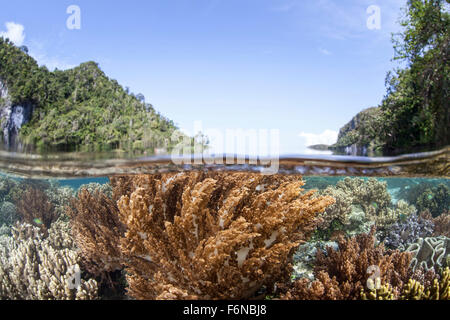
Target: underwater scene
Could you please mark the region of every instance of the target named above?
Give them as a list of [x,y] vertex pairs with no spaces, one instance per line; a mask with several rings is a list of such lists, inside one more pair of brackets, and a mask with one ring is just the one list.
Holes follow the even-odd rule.
[[127,299],[190,300],[267,299],[322,300],[373,299],[449,299],[450,281],[450,182],[448,177],[407,177],[303,176],[297,173],[268,175],[246,170],[210,170],[206,169],[94,178],[62,179],[33,179],[4,174],[0,175],[0,299]]
[[18,300],[62,300],[113,301],[115,306],[140,300],[157,300],[146,312],[159,306],[180,316],[255,316],[281,316],[273,306],[300,308],[302,303],[317,300],[450,300],[450,0],[167,0],[87,1],[17,0],[1,4],[0,15],[0,301],[13,304]]

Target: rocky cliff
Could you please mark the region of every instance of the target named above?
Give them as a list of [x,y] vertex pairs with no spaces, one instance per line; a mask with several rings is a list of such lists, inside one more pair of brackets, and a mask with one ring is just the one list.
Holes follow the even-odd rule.
[[373,107],[364,110],[359,113],[348,122],[345,126],[341,128],[338,137],[338,141],[329,148],[335,151],[347,155],[368,156],[377,155],[378,149],[380,142],[375,138],[377,135],[377,131],[380,126],[381,110],[379,107]]
[[9,96],[7,86],[0,80],[0,124],[4,147],[8,149],[16,150],[22,148],[19,139],[19,130],[24,124],[30,121],[34,107],[31,103],[24,103],[20,105],[13,105]]

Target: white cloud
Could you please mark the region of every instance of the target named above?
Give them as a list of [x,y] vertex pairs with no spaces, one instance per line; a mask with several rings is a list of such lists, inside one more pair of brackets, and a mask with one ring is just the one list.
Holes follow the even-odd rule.
[[39,65],[45,65],[50,71],[54,71],[56,69],[63,70],[72,69],[77,65],[72,64],[57,56],[49,56],[46,51],[43,43],[32,40],[29,47],[29,54],[37,61]]
[[318,134],[301,132],[299,136],[305,139],[306,146],[308,146],[320,144],[324,144],[329,145],[333,144],[337,141],[338,133],[338,132],[330,130],[326,130],[322,133]]
[[76,65],[68,63],[62,60],[61,60],[57,57],[49,57],[45,55],[37,55],[32,52],[30,54],[37,60],[39,65],[44,65],[49,69],[47,70],[53,71],[56,69],[61,70],[65,70],[74,68]]
[[274,7],[271,8],[272,11],[279,12],[286,12],[290,11],[296,7],[297,5],[297,3],[295,2],[292,2],[288,3]]
[[332,54],[329,50],[321,48],[318,50],[324,55],[330,55]]
[[24,27],[23,25],[12,22],[5,23],[5,25],[7,30],[5,33],[4,31],[0,32],[0,37],[7,38],[15,44],[15,45],[20,46],[22,45],[25,39]]

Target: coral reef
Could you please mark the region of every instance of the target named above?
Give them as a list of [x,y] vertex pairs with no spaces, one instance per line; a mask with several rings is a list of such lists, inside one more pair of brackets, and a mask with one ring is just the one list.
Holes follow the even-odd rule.
[[416,203],[418,198],[428,189],[431,189],[436,185],[432,183],[427,181],[422,181],[422,179],[408,179],[404,187],[399,190],[398,195],[397,195],[399,199],[403,199],[409,203],[415,205],[417,208]]
[[450,210],[448,210],[445,212],[433,219],[434,227],[433,236],[435,237],[440,236],[444,236],[448,238],[450,238]]
[[379,276],[381,283],[389,284],[394,287],[402,287],[405,282],[410,278],[410,271],[409,267],[411,259],[411,254],[394,251],[390,252],[385,250],[383,245],[375,246],[375,228],[372,229],[370,234],[361,234],[346,240],[342,236],[338,242],[339,250],[329,247],[326,254],[319,250],[317,252],[316,265],[314,270],[315,280],[311,281],[307,279],[300,279],[292,283],[291,287],[283,296],[284,299],[306,300],[348,300],[359,299],[362,291],[371,277],[372,273],[370,268],[377,268],[379,271]]
[[6,236],[10,235],[10,227],[9,227],[6,225],[1,225],[0,228],[0,237],[6,235]]
[[335,204],[327,208],[325,212],[320,215],[322,222],[319,226],[319,233],[322,238],[328,239],[334,231],[343,231],[349,236],[369,232],[371,227],[375,224],[379,230],[386,228],[401,219],[403,219],[416,212],[416,208],[402,200],[398,201],[394,207],[391,202],[391,197],[387,189],[387,181],[379,181],[374,178],[364,179],[347,177],[337,183],[335,187],[330,186],[321,192],[322,195],[327,195],[332,196],[336,200]]
[[11,193],[12,195],[13,191],[17,189],[19,185],[19,182],[15,179],[13,179],[8,176],[4,175],[0,175],[0,201],[2,202],[7,201],[12,202],[13,198],[12,200]]
[[12,228],[12,235],[0,237],[0,299],[95,299],[97,295],[97,284],[94,279],[86,280],[81,279],[81,272],[78,265],[79,257],[70,238],[68,225],[64,222],[54,222],[48,232],[48,236],[44,238],[41,229],[27,224],[19,224]]
[[290,279],[295,280],[301,278],[307,278],[314,281],[314,265],[316,258],[318,249],[319,250],[326,254],[326,248],[331,247],[338,251],[338,244],[333,241],[309,241],[304,244],[300,245],[298,249],[295,253],[293,257],[293,272]]
[[[94,299],[98,298],[167,299],[251,299],[272,294],[283,299],[346,299],[403,300],[449,299],[449,247],[450,213],[447,209],[433,215],[430,211],[441,206],[440,195],[446,192],[436,181],[419,190],[416,201],[408,202],[398,197],[399,191],[404,192],[409,181],[393,181],[397,189],[388,191],[386,182],[378,179],[307,177],[314,184],[305,188],[301,175],[266,176],[255,173],[238,173],[210,171],[144,175],[113,176],[108,184],[88,183],[76,190],[69,187],[61,187],[57,181],[16,179],[0,176],[0,299]],[[76,287],[71,286],[76,275],[81,275],[80,282]],[[418,215],[415,205],[420,196],[421,211]],[[325,186],[320,192],[313,191],[312,186]],[[431,210],[422,210],[426,203],[431,203]],[[374,278],[374,267],[381,273]]]
[[411,279],[404,285],[399,296],[394,295],[394,289],[389,284],[379,285],[379,287],[371,290],[361,290],[361,299],[366,300],[443,300],[450,300],[450,269],[447,267],[442,273],[441,280],[434,278],[431,284],[427,285],[422,284],[420,281]]
[[112,198],[112,189],[111,184],[107,183],[102,184],[94,182],[92,183],[85,184],[80,187],[77,192],[77,195],[84,190],[86,190],[90,193],[92,194],[98,191],[103,194],[110,198]]
[[119,211],[115,202],[109,197],[100,191],[101,189],[98,188],[92,193],[85,188],[78,192],[78,197],[71,200],[71,206],[67,206],[67,215],[72,219],[70,220],[75,240],[83,258],[83,266],[86,270],[95,275],[101,275],[106,272],[111,272],[121,269],[121,254],[119,246],[120,238],[125,233],[125,227],[119,220]]
[[324,213],[320,214],[320,217],[322,220],[318,227],[321,229],[326,229],[330,227],[333,222],[337,221],[343,225],[349,225],[349,216],[352,211],[353,198],[350,194],[341,189],[329,186],[321,192],[321,195],[334,197],[335,203],[330,206],[326,209]]
[[[286,280],[292,267],[290,262],[295,248],[313,232],[317,224],[316,214],[324,211],[327,206],[333,203],[333,199],[328,197],[312,197],[313,192],[302,192],[303,182],[300,177],[286,176],[268,176],[246,173],[190,173],[133,177],[134,183],[121,178],[120,187],[125,194],[129,193],[127,186],[133,185],[138,188],[129,195],[122,196],[118,203],[121,221],[128,229],[120,242],[127,267],[128,294],[133,298],[144,299],[231,299],[248,298],[265,285],[269,290],[277,281]],[[118,182],[111,180],[113,187]]]
[[434,230],[434,224],[432,220],[428,219],[422,215],[412,214],[402,221],[398,221],[381,232],[378,236],[380,240],[388,247],[394,249],[399,249],[403,251],[412,243],[416,241],[416,239],[428,237],[432,235]]
[[361,299],[364,300],[395,300],[395,295],[393,289],[389,284],[385,285],[380,285],[382,284],[375,285],[373,281],[371,279],[368,281],[372,281],[370,286],[379,287],[366,292],[363,288],[361,291]]
[[[74,194],[74,190],[69,187],[61,187],[56,180],[17,179],[14,179],[7,176],[0,176],[0,203],[10,203],[18,207],[20,202],[24,202],[24,198],[35,196],[30,194],[30,189],[39,190],[37,196],[40,196],[43,192],[43,202],[49,202],[53,207],[55,217],[58,217],[65,212],[65,207]],[[13,224],[18,218],[11,220],[9,224]],[[29,208],[24,210],[30,211]]]
[[5,201],[5,202],[0,203],[0,226],[5,225],[9,225],[7,226],[14,224],[14,222],[18,220],[18,218],[15,205],[9,201]]
[[450,209],[450,188],[446,185],[442,183],[435,187],[426,189],[417,199],[416,206],[419,211],[429,210],[433,217],[436,217],[442,213]]
[[22,195],[20,199],[17,202],[17,211],[20,216],[22,220],[29,224],[37,226],[46,232],[52,223],[52,222],[56,221],[59,215],[54,206],[49,200],[45,192],[35,187],[29,187]]
[[54,206],[55,216],[59,217],[65,214],[66,207],[75,194],[75,191],[70,187],[62,187],[56,182],[52,181],[49,188],[44,190],[49,202]]
[[329,176],[325,177],[319,176],[303,176],[304,181],[305,179],[305,184],[304,189],[307,190],[323,190],[327,188],[329,186],[334,186],[338,181],[342,179],[341,177],[337,176],[338,177]]
[[340,189],[353,198],[353,204],[361,206],[364,212],[368,215],[376,217],[386,210],[391,204],[391,197],[387,190],[387,183],[384,181],[379,181],[374,178],[365,179],[357,178],[351,178],[347,177],[336,184],[336,188]]
[[405,251],[412,253],[413,257],[411,261],[411,268],[414,270],[419,267],[420,267],[426,270],[430,270],[433,269],[437,271],[441,268],[444,268],[447,264],[447,260],[450,253],[450,239],[446,237],[442,236],[440,237],[436,237],[420,238],[409,246]]

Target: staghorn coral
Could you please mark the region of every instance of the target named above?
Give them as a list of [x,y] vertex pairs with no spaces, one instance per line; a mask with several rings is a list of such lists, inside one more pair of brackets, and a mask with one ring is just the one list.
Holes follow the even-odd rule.
[[375,246],[375,228],[372,229],[370,234],[361,234],[346,240],[342,237],[338,240],[339,251],[329,247],[326,254],[319,250],[317,252],[316,264],[314,272],[316,280],[312,281],[305,279],[301,279],[294,282],[289,290],[283,295],[283,299],[308,300],[348,300],[359,299],[362,291],[371,275],[369,267],[376,266],[380,272],[380,283],[387,283],[393,287],[400,287],[409,279],[410,275],[409,265],[411,260],[411,254],[397,251],[385,251],[383,244]]
[[419,238],[405,250],[413,254],[413,258],[411,262],[411,268],[414,270],[419,267],[421,267],[426,270],[434,270],[438,271],[439,268],[443,268],[446,266],[448,257],[450,253],[450,239],[443,236],[437,237]]
[[120,238],[124,234],[125,230],[124,226],[119,220],[119,211],[117,205],[113,200],[98,189],[92,193],[86,189],[82,189],[78,194],[77,198],[72,199],[71,206],[67,206],[67,215],[72,219],[70,220],[75,240],[83,257],[83,265],[86,270],[95,275],[101,275],[106,272],[111,272],[121,269],[121,254],[119,246]]
[[[134,177],[132,181],[122,178],[111,179],[112,186],[118,186],[125,194],[118,202],[120,219],[128,228],[121,240],[121,246],[127,267],[128,293],[131,297],[141,299],[230,299],[249,298],[264,285],[271,288],[275,282],[285,279],[290,273],[293,250],[312,233],[317,223],[315,216],[334,201],[327,197],[312,198],[313,192],[301,193],[303,184],[301,177],[285,176],[266,176],[248,173],[192,172],[186,173]],[[132,187],[138,188],[130,194]]]
[[[43,235],[42,230],[29,224],[19,224],[12,228],[12,235],[0,237],[0,299],[94,299],[97,295],[97,283],[92,279],[87,281],[82,279],[78,265],[79,257],[70,238],[68,226],[66,222],[59,221],[52,224],[47,237]],[[76,283],[77,275],[80,275],[80,282]]]
[[52,223],[58,219],[58,212],[56,212],[54,205],[49,201],[47,196],[44,191],[41,190],[34,187],[29,187],[22,195],[20,199],[17,202],[17,211],[23,221],[29,224],[37,226],[43,230],[45,234]]

